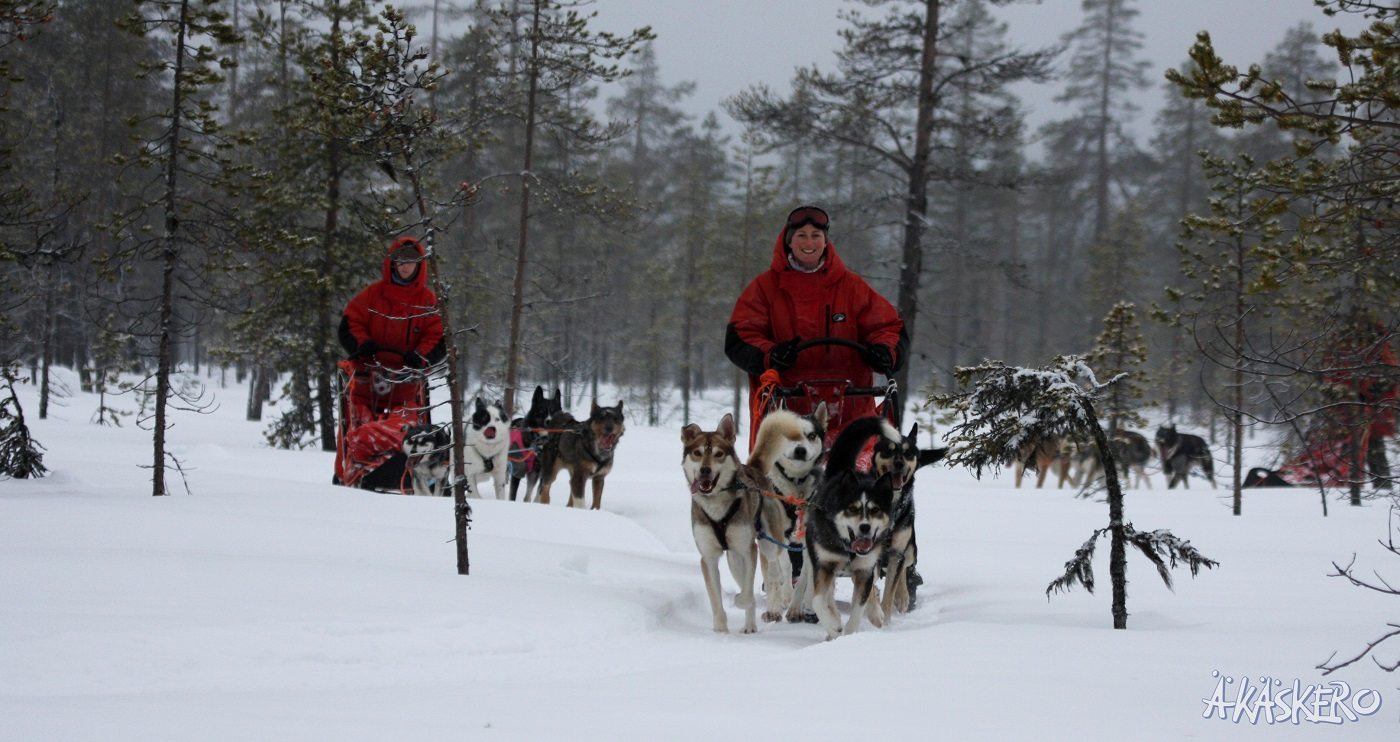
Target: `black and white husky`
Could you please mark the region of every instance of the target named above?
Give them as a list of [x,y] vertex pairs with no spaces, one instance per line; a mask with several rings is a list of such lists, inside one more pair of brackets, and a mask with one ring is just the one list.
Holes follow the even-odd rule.
[[411,427],[406,430],[402,446],[415,494],[426,496],[446,496],[449,477],[451,456],[451,437],[444,427],[424,424]]
[[794,568],[800,569],[804,544],[795,536],[799,514],[815,492],[822,473],[820,462],[823,456],[828,412],[824,402],[812,414],[804,416],[785,410],[774,410],[765,415],[755,438],[755,444],[744,473],[750,486],[771,493],[761,498],[757,523],[765,593],[764,621],[780,621],[785,613],[789,621],[803,621],[802,593],[794,597],[793,580]]
[[[915,512],[913,492],[914,476],[917,469],[937,462],[947,454],[948,448],[920,449],[917,444],[918,426],[915,422],[907,435],[900,435],[898,430],[881,418],[869,418],[879,423],[863,423],[871,428],[869,436],[878,435],[873,449],[871,473],[877,476],[889,473],[895,494],[891,512],[890,534],[880,568],[885,577],[884,593],[881,606],[886,621],[892,616],[892,610],[907,612],[914,606],[917,586],[922,580],[915,570],[918,550],[915,535]],[[848,454],[836,450],[833,445],[832,457],[828,464],[829,469],[854,468],[843,459]],[[863,421],[857,420],[849,427],[854,427]]]
[[469,493],[479,497],[482,493],[481,486],[488,477],[493,483],[495,499],[505,499],[507,492],[508,459],[510,438],[509,430],[502,413],[503,403],[487,404],[479,397],[475,401],[475,410],[465,426],[464,445],[464,474],[470,486]]
[[[889,473],[876,478],[847,469],[829,472],[806,510],[806,565],[804,571],[809,572],[815,612],[830,641],[843,633],[852,634],[859,630],[862,615],[869,606],[879,565],[884,553],[892,523],[891,514],[896,493]],[[834,596],[835,582],[839,574],[849,574],[853,583],[850,617],[843,630]],[[871,613],[872,623],[878,627],[883,625],[883,617],[878,608]]]

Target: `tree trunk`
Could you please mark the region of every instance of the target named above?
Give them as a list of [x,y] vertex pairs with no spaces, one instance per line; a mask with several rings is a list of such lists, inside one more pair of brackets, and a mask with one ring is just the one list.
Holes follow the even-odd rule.
[[527,255],[529,216],[536,109],[540,69],[539,51],[540,37],[540,3],[534,5],[530,37],[530,63],[527,71],[528,83],[523,164],[521,175],[521,193],[518,241],[515,265],[505,388],[505,415],[508,419],[513,415],[515,396],[518,385],[521,325],[523,305],[524,279]]
[[[904,228],[899,283],[898,306],[909,340],[910,352],[914,346],[918,315],[918,298],[922,269],[922,236],[928,208],[927,187],[928,168],[931,154],[935,99],[933,84],[936,58],[936,44],[941,0],[925,0],[924,34],[919,75],[918,106],[913,157],[908,172],[908,190],[906,196]],[[905,358],[902,368],[896,375],[896,382],[906,397],[910,364]],[[894,411],[897,427],[902,422],[902,408]]]
[[165,448],[166,416],[172,366],[172,331],[174,292],[173,278],[178,262],[177,234],[179,226],[176,199],[178,180],[178,157],[181,146],[181,126],[185,87],[183,77],[186,35],[189,24],[189,0],[180,3],[180,17],[174,50],[175,66],[172,82],[171,124],[167,134],[165,174],[162,287],[158,321],[158,343],[153,440],[153,496],[168,495],[165,480]]
[[[317,387],[316,400],[322,451],[336,451],[335,415],[331,390],[336,378],[335,356],[331,351],[330,329],[335,321],[329,288],[323,281],[317,291],[317,321],[313,333]],[[341,192],[342,153],[343,141],[333,133],[326,142],[327,203],[324,218],[320,260],[321,275],[329,276],[334,268]],[[340,12],[332,17],[330,69],[339,69],[341,52]]]
[[1117,461],[1113,455],[1106,435],[1100,425],[1092,405],[1086,400],[1084,404],[1085,416],[1092,432],[1097,453],[1104,476],[1110,513],[1110,578],[1112,586],[1112,615],[1115,629],[1127,629],[1126,590],[1126,538],[1124,516],[1124,499],[1122,487],[1118,477]]

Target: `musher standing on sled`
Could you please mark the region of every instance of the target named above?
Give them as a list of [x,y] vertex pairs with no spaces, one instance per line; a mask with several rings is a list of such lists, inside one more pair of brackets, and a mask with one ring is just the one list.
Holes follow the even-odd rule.
[[349,357],[367,361],[375,360],[385,366],[421,369],[440,362],[446,353],[437,297],[427,285],[427,272],[422,265],[427,253],[416,238],[404,236],[392,244],[384,260],[382,276],[359,293],[346,305],[339,329],[340,340]]
[[[826,211],[814,206],[803,206],[791,211],[775,244],[770,268],[755,278],[739,296],[726,330],[725,350],[728,358],[750,376],[750,409],[755,411],[761,376],[769,369],[778,372],[781,386],[793,386],[803,381],[843,379],[853,386],[871,387],[874,371],[890,377],[903,365],[908,345],[900,313],[857,274],[848,270],[828,238],[830,221]],[[845,423],[877,413],[873,397],[848,395],[842,399],[838,425],[829,426],[825,444],[828,448]],[[815,346],[799,352],[797,347],[804,339],[837,338],[861,344],[862,350],[837,345]],[[798,414],[811,414],[813,401],[799,397],[786,399],[787,408]],[[923,579],[911,568],[908,577],[911,595]],[[789,551],[796,576],[802,569],[801,553]],[[750,420],[750,450],[754,444],[759,418]]]

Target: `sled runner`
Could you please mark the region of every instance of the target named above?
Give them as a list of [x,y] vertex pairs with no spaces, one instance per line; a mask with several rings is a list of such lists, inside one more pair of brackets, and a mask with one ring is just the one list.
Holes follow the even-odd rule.
[[[777,373],[771,370],[761,376],[757,404],[751,415],[752,429],[757,430],[764,416],[771,410],[793,408],[795,412],[804,413],[812,411],[822,402],[826,402],[828,417],[825,444],[828,449],[846,425],[863,415],[850,409],[849,403],[853,398],[868,397],[881,397],[882,401],[876,406],[875,414],[884,418],[894,425],[898,425],[899,400],[897,386],[892,378],[883,386],[856,387],[849,379],[811,379],[800,381],[790,386],[782,386]],[[843,346],[859,351],[864,348],[860,343],[840,338],[828,337],[809,339],[796,345],[799,352],[818,347]]]
[[418,426],[431,425],[424,370],[386,366],[375,360],[346,359],[339,362],[338,415],[334,483],[346,486],[397,492],[412,492],[412,484],[406,470],[406,457],[403,445],[407,431]]

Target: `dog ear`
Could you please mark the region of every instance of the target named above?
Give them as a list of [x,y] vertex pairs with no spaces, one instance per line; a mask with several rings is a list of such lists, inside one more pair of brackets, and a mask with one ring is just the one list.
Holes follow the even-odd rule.
[[545,396],[544,389],[540,386],[537,385],[532,397],[532,405],[537,405],[541,403],[545,400]]
[[596,417],[600,410],[600,408],[595,398],[591,404],[590,417]]
[[827,427],[828,419],[828,409],[825,401],[822,401],[817,407],[812,416],[819,421],[823,428]]
[[912,439],[914,439],[917,443],[918,425],[916,420],[912,425],[909,432],[906,437]]
[[621,399],[616,406],[619,415],[623,414],[623,401]]
[[735,424],[731,414],[726,413],[719,423],[718,431],[721,436],[732,445],[737,438],[737,434]]
[[693,440],[702,435],[702,431],[697,424],[691,423],[683,427],[681,431],[681,438],[683,445],[689,445]]
[[920,449],[918,455],[916,468],[920,468],[937,462],[945,457],[949,450],[946,446],[942,448],[928,449]]

